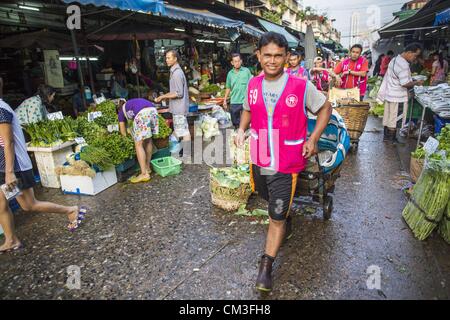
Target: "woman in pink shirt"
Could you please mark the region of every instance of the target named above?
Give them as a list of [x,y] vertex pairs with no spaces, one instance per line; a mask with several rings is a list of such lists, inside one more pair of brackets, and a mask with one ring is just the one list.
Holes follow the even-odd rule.
[[449,67],[448,63],[443,57],[442,53],[435,52],[433,55],[433,59],[434,61],[432,65],[431,84],[432,86],[437,85],[446,81],[446,76],[448,72]]

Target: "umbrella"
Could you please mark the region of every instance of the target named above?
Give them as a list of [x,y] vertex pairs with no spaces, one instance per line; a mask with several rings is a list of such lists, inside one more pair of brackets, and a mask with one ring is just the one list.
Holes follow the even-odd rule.
[[305,38],[305,60],[306,66],[308,69],[313,67],[313,61],[317,54],[316,43],[315,41],[313,29],[311,24],[309,23],[307,27]]
[[0,48],[10,48],[19,49],[30,48],[53,49],[63,49],[68,47],[72,45],[71,39],[69,35],[62,33],[53,32],[46,30],[40,30],[42,31],[24,33],[16,34],[0,40]]

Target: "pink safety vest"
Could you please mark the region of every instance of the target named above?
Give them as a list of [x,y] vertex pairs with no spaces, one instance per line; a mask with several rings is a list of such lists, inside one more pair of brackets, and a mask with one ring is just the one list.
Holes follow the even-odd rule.
[[305,100],[307,82],[306,80],[289,75],[283,91],[276,104],[274,110],[270,110],[266,105],[263,94],[263,84],[264,76],[258,76],[251,79],[248,86],[248,99],[251,115],[251,127],[250,150],[251,158],[252,162],[260,167],[269,168],[282,173],[288,174],[301,172],[306,167],[307,161],[302,155],[303,147],[307,137],[307,132],[308,120],[306,112]]
[[290,68],[286,69],[286,72],[291,75],[307,80],[307,77],[304,76],[305,72],[306,74],[306,70],[305,68],[300,66],[298,70],[294,74],[294,71]]
[[314,75],[314,82],[316,83],[316,87],[319,91],[323,91],[322,82],[323,81],[328,82],[329,80],[329,75],[327,71],[322,71],[318,72],[315,72]]
[[[360,90],[360,94],[361,96],[365,95],[367,88],[367,84],[368,76],[366,75],[367,76],[363,78],[361,77],[353,77],[354,81],[353,87],[358,87]],[[360,57],[357,62],[356,65],[356,70],[352,70],[352,71],[360,72],[365,62],[365,58],[364,57]],[[351,59],[350,58],[343,60],[343,72],[348,71],[349,69]],[[349,77],[348,76],[344,76],[343,78],[342,76],[342,84],[341,88],[345,89],[346,87],[347,81]]]

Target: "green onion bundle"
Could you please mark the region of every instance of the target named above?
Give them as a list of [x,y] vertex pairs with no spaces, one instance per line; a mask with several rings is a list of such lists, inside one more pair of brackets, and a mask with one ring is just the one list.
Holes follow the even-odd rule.
[[410,200],[403,211],[403,217],[417,239],[422,240],[426,239],[438,225],[442,218],[450,196],[450,175],[448,171],[443,170],[442,160],[434,160],[430,158],[425,166],[425,168],[413,190]]
[[440,224],[439,231],[440,234],[447,243],[450,244],[450,200],[449,200],[444,216]]

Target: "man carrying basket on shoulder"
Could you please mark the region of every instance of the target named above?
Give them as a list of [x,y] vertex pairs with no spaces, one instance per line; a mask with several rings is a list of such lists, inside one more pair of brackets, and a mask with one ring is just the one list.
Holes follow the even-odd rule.
[[336,76],[336,84],[338,88],[345,89],[359,88],[360,101],[363,101],[367,88],[367,82],[368,78],[369,64],[368,60],[364,58],[361,54],[363,49],[361,45],[356,44],[351,47],[350,57],[341,62],[335,67],[334,72]]

